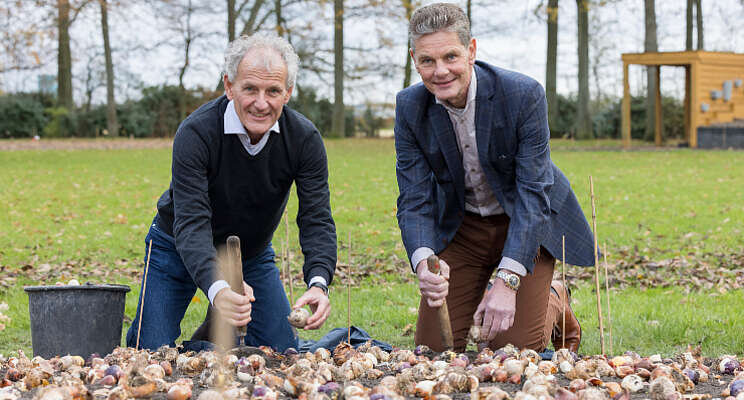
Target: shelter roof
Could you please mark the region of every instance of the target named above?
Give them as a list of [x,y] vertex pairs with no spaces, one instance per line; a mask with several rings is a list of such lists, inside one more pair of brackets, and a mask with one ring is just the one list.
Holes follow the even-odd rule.
[[684,66],[698,62],[702,62],[706,64],[729,65],[735,65],[737,66],[744,65],[744,54],[729,52],[719,52],[701,51],[659,52],[633,53],[626,53],[622,54],[622,58],[623,62],[628,64]]

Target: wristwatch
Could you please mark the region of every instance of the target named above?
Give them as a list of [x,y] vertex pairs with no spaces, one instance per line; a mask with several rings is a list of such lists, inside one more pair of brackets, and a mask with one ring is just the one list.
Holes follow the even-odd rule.
[[495,277],[503,280],[506,286],[511,289],[515,291],[519,290],[520,282],[520,276],[517,274],[512,272],[505,269],[499,269]]
[[314,282],[310,285],[309,285],[308,289],[312,287],[317,287],[324,291],[324,293],[327,297],[329,294],[329,289],[327,286],[320,282]]

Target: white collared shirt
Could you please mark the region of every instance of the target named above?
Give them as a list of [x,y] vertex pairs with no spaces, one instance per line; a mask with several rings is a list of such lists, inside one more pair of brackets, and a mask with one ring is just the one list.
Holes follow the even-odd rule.
[[436,99],[437,103],[442,105],[447,111],[453,126],[462,160],[462,164],[465,171],[465,210],[485,216],[503,214],[504,210],[491,189],[479,160],[476,136],[475,116],[477,83],[475,71],[472,69],[471,80],[468,90],[465,108],[458,109]]
[[261,138],[256,144],[251,144],[250,138],[245,128],[240,120],[235,108],[234,102],[230,99],[224,114],[224,134],[237,134],[239,139],[248,153],[253,156],[259,153],[265,146],[268,141],[269,135],[266,133],[280,133],[280,128],[277,120],[273,125]]

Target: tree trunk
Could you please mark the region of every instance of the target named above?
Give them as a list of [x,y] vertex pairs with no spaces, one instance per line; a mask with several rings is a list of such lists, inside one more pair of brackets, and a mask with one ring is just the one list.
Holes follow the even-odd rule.
[[[657,80],[657,66],[647,66],[647,85],[646,108],[646,122],[644,139],[648,141],[654,140],[655,134],[655,103]],[[644,0],[645,31],[644,52],[658,52],[657,35],[657,29],[655,11],[655,0]]]
[[189,0],[187,4],[186,15],[186,25],[184,49],[184,61],[182,67],[180,68],[178,80],[181,94],[178,99],[179,111],[179,120],[185,119],[186,115],[186,91],[184,81],[185,74],[190,64],[190,46],[192,39],[191,18],[194,11],[191,0]]
[[57,0],[58,12],[58,78],[57,101],[58,106],[64,107],[71,111],[74,107],[72,92],[71,56],[69,31],[70,21],[70,5],[68,0]]
[[[232,42],[235,38],[236,34],[235,32],[236,26],[237,13],[235,9],[235,0],[227,0],[227,26],[228,42]],[[221,76],[214,91],[220,92],[224,92],[224,82]]]
[[472,32],[473,23],[472,18],[471,9],[472,11],[472,0],[467,0],[466,5],[466,13],[468,20],[470,24],[471,32]]
[[235,0],[227,0],[227,11],[228,15],[227,26],[228,41],[231,42],[235,39],[235,25],[237,14],[236,16],[235,4]]
[[[254,27],[259,12],[265,0],[255,0],[250,13],[249,17],[246,21],[240,33],[241,36],[250,34],[258,30],[258,26]],[[236,37],[236,22],[239,16],[238,10],[235,7],[235,0],[227,0],[228,16],[228,38],[231,43]],[[224,91],[222,76],[221,75],[215,89],[218,93]],[[240,10],[244,7],[241,5]]]
[[345,111],[343,95],[344,91],[344,76],[343,63],[344,59],[343,22],[344,5],[342,0],[334,0],[334,103],[332,123],[331,136],[338,137],[343,137],[345,133]]
[[101,9],[101,22],[105,57],[107,100],[107,128],[110,136],[115,137],[119,135],[114,88],[114,75],[108,27],[107,10],[107,0],[99,0]]
[[275,0],[275,8],[276,24],[275,28],[278,36],[283,36],[284,32],[282,25],[282,7],[281,0]]
[[577,0],[578,18],[578,58],[579,62],[578,71],[579,88],[577,118],[576,125],[576,136],[580,139],[589,139],[593,138],[591,116],[589,108],[590,93],[589,92],[589,57],[588,52],[589,48],[588,44],[589,40],[588,25],[588,12],[589,0]]
[[550,127],[555,126],[558,110],[556,90],[557,57],[558,17],[558,0],[549,0],[547,10],[547,54],[546,77],[546,95],[548,106],[548,118]]
[[687,0],[686,13],[686,42],[685,51],[692,51],[693,49],[693,4],[694,0]]
[[[406,45],[405,53],[406,61],[404,69],[404,75],[403,88],[409,87],[411,82],[412,66],[412,61],[409,50],[411,45],[409,42],[407,47]],[[402,0],[402,4],[405,10],[406,22],[410,20],[413,10],[413,5],[412,0]]]
[[697,33],[697,50],[703,50],[704,48],[703,32],[704,32],[703,26],[703,22],[702,5],[701,4],[702,0],[695,0],[696,4],[696,11]]

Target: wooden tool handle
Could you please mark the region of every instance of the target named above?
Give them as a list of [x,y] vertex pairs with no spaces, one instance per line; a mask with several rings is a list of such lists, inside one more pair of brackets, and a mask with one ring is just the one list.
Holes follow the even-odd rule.
[[437,255],[433,254],[428,257],[427,258],[427,266],[430,272],[437,275],[440,273],[440,268],[439,259]]
[[[440,334],[445,350],[452,350],[454,346],[453,341],[453,337],[447,304],[445,299],[442,305],[437,309],[440,326]],[[427,259],[427,266],[430,272],[438,275],[440,272],[440,265],[438,256],[432,254]]]
[[[243,284],[242,259],[240,245],[240,240],[236,235],[232,235],[227,238],[227,249],[228,267],[225,275],[230,286],[230,289],[240,295],[244,295]],[[237,335],[241,336],[245,336],[246,332],[246,326],[237,327]]]

